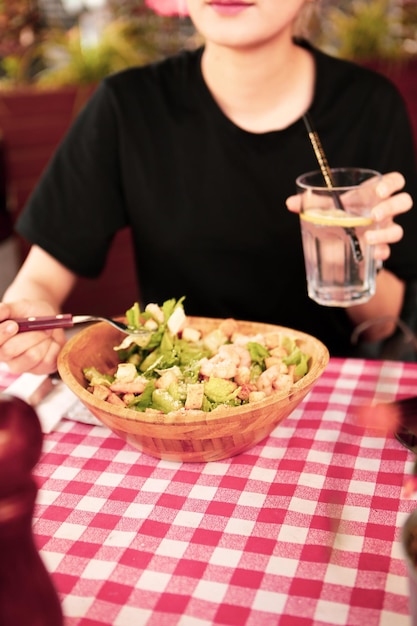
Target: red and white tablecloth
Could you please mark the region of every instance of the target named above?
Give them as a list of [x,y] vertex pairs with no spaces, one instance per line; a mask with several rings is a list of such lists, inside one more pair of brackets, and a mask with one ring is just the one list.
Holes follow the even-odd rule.
[[67,626],[340,626],[405,626],[409,624],[408,580],[400,542],[400,529],[408,513],[417,506],[415,500],[402,497],[402,486],[413,465],[413,455],[394,438],[363,431],[354,423],[353,408],[366,401],[388,400],[417,393],[417,364],[332,359],[323,376],[299,408],[261,444],[232,459],[204,464],[183,464],[159,460],[140,453],[104,428],[64,420],[45,439],[42,459],[35,469],[39,490],[34,527],[36,541],[61,597]]

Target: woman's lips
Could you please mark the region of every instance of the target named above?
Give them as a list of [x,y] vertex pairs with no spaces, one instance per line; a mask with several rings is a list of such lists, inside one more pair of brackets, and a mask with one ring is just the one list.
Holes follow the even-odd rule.
[[249,8],[253,3],[244,2],[236,0],[237,1],[229,1],[213,0],[208,3],[218,14],[229,16],[230,15],[235,15]]

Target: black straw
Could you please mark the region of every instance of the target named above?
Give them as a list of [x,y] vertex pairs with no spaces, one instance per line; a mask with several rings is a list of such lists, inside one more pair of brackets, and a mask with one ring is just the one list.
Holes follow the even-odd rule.
[[[311,116],[307,113],[302,117],[309,136],[315,155],[324,179],[327,187],[331,189],[334,187],[334,183],[329,165],[319,137],[312,123]],[[363,256],[360,244],[354,228],[346,227],[345,231],[348,235],[350,239],[351,245],[355,260],[359,262],[363,260]],[[345,210],[341,199],[338,193],[335,190],[332,194],[336,205],[340,210]]]

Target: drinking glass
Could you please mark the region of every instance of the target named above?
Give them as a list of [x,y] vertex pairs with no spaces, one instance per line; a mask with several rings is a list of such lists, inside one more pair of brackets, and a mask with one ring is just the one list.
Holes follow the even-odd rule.
[[301,195],[300,221],[306,272],[308,295],[320,305],[331,306],[348,307],[368,301],[375,294],[376,282],[376,264],[373,247],[367,244],[364,237],[365,230],[376,228],[371,216],[371,210],[379,201],[376,188],[382,174],[374,170],[355,167],[329,169],[332,186],[324,178],[321,170],[305,173],[296,179],[297,190]]

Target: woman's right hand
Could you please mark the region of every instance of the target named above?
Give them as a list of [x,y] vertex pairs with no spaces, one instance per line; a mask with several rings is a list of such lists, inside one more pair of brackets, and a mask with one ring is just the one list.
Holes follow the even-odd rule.
[[58,313],[50,303],[43,301],[22,300],[18,302],[0,303],[0,362],[6,363],[12,373],[20,374],[24,373],[43,374],[49,374],[55,372],[57,368],[57,357],[66,340],[65,332],[60,329],[44,331],[32,331],[19,333],[18,324],[12,320],[16,318],[24,318],[32,316],[53,315]]

